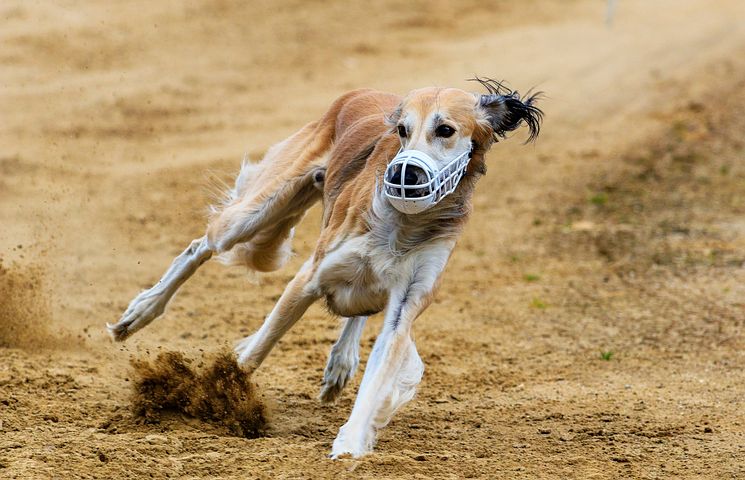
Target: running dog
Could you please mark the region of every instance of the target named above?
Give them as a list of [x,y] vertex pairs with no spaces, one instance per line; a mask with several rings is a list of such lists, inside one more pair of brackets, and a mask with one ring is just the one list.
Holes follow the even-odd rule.
[[320,120],[313,122],[269,149],[260,163],[244,163],[224,202],[212,209],[205,235],[195,240],[176,258],[158,283],[134,298],[118,323],[107,326],[113,339],[121,342],[162,314],[175,291],[205,262],[216,254],[229,264],[238,264],[263,273],[280,268],[289,258],[294,229],[309,207],[321,200],[323,205],[322,229],[315,250],[289,284],[259,330],[236,345],[239,363],[250,372],[258,368],[281,337],[296,323],[311,304],[322,297],[330,311],[344,318],[340,336],[330,352],[319,400],[333,403],[358,367],[360,339],[367,317],[385,310],[384,325],[372,349],[351,415],[334,440],[330,456],[362,456],[372,450],[377,430],[387,425],[395,411],[412,398],[425,369],[411,336],[413,322],[430,304],[443,271],[471,211],[471,200],[477,180],[486,172],[485,155],[493,143],[525,123],[529,130],[529,142],[537,137],[543,113],[534,105],[538,95],[522,96],[493,80],[476,79],[488,92],[479,95],[455,88],[422,88],[403,97],[371,90],[355,90],[338,98]]

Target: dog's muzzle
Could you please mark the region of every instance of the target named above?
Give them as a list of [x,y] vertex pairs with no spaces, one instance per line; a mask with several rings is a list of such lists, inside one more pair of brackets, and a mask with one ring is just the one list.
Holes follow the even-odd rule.
[[464,174],[470,158],[470,149],[449,162],[443,169],[439,170],[435,161],[426,153],[416,150],[405,150],[401,149],[387,167],[384,176],[384,193],[393,207],[405,214],[415,214],[424,211],[440,202],[443,198],[454,191]]

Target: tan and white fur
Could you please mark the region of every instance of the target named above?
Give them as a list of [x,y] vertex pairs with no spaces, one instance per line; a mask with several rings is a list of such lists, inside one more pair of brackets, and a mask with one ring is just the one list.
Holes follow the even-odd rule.
[[[371,352],[351,415],[334,440],[331,452],[333,459],[346,454],[357,457],[372,451],[377,431],[388,423],[395,411],[412,398],[425,369],[412,338],[412,324],[431,302],[442,273],[471,210],[471,200],[477,179],[485,172],[484,155],[496,140],[525,122],[530,127],[531,139],[537,134],[542,113],[533,104],[535,96],[524,99],[491,80],[477,80],[490,92],[480,95],[453,88],[423,88],[403,97],[371,90],[355,90],[339,97],[322,117],[270,149],[258,164],[245,163],[225,203],[214,208],[205,233],[177,257],[159,282],[133,299],[119,322],[108,327],[113,339],[122,341],[160,316],[176,290],[205,262],[216,254],[232,264],[241,264],[260,272],[276,270],[287,261],[294,229],[308,208],[320,200],[323,204],[322,229],[314,252],[299,270],[257,332],[241,341],[236,348],[239,363],[250,372],[259,367],[277,342],[316,300],[324,298],[329,310],[343,318],[341,336],[331,349],[320,395],[322,402],[333,402],[354,374],[359,362],[359,342],[367,316],[385,311],[384,324]],[[424,151],[441,165],[472,147],[470,165],[455,191],[429,210],[408,216],[392,208],[382,191],[382,174],[400,147]]]

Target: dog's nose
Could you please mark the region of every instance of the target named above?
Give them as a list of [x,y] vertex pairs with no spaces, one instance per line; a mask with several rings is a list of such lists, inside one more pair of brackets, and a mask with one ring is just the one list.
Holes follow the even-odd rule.
[[[420,178],[426,178],[426,174],[423,169],[415,166],[410,165],[406,167],[403,185],[408,186],[412,186],[417,185],[421,183]],[[401,171],[397,170],[391,177],[390,182],[394,184],[401,184]]]

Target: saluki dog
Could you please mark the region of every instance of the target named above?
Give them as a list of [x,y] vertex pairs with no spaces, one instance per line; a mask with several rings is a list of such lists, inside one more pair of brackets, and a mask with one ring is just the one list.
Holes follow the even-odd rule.
[[315,250],[292,279],[259,330],[236,346],[239,364],[251,373],[261,364],[278,341],[316,300],[324,298],[329,311],[344,318],[339,338],[331,348],[319,400],[333,403],[356,371],[359,361],[359,343],[367,316],[386,310],[384,323],[371,352],[351,415],[334,440],[330,457],[361,456],[372,450],[377,431],[388,423],[395,411],[412,398],[425,369],[411,336],[413,322],[431,302],[442,273],[471,210],[471,200],[477,179],[486,171],[484,155],[500,137],[524,124],[529,128],[529,141],[537,137],[543,113],[534,105],[537,95],[522,96],[491,79],[476,79],[488,92],[479,95],[455,88],[426,88],[415,90],[404,97],[367,89],[351,91],[337,99],[323,116],[269,149],[260,163],[244,163],[224,202],[212,209],[204,237],[194,240],[173,262],[159,282],[133,299],[118,323],[107,326],[113,339],[122,341],[160,316],[176,290],[205,262],[216,254],[227,262],[265,273],[280,268],[289,258],[294,229],[309,207],[321,200],[323,205],[322,228]]

